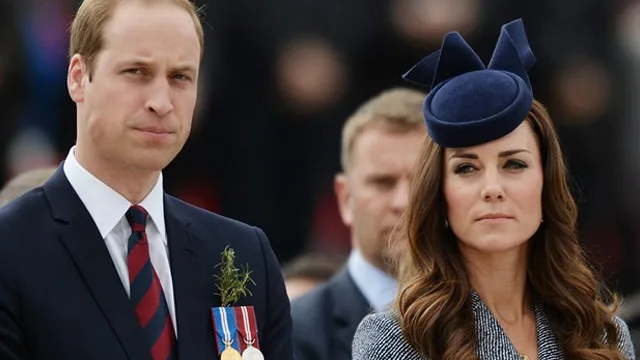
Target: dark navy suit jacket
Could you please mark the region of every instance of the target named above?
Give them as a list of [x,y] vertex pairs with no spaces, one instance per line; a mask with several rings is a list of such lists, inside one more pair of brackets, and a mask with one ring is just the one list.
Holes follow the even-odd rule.
[[[0,210],[0,360],[75,360],[150,360],[149,350],[131,304],[119,278],[103,239],[88,212],[64,175],[61,166],[53,177],[42,187],[31,191]],[[288,360],[292,358],[290,306],[277,260],[264,233],[259,229],[197,208],[165,194],[164,199],[166,225],[177,315],[178,355],[181,360],[217,359],[210,307],[221,306],[214,277],[221,253],[227,245],[236,251],[236,264],[248,264],[256,285],[250,288],[254,295],[243,299],[237,305],[254,305],[259,331],[259,343],[266,359]]]
[[293,301],[291,305],[292,309],[294,349],[297,360],[350,360],[352,352],[352,341],[357,328],[361,320],[372,310],[369,304],[355,284],[346,267],[329,281],[305,295]]

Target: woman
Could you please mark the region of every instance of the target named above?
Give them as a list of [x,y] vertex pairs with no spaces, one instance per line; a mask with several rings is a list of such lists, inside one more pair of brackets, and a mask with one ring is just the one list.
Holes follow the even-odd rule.
[[406,80],[432,87],[423,108],[429,133],[420,158],[405,225],[409,249],[400,274],[400,292],[395,309],[366,317],[360,325],[353,341],[353,360],[388,359],[488,360],[623,359],[635,359],[627,325],[615,316],[616,300],[599,285],[582,252],[576,233],[577,210],[568,186],[564,161],[552,121],[542,105],[534,100],[527,73],[535,61],[521,21],[517,20],[504,26],[489,66],[485,66],[458,33],[447,34],[440,50],[424,59],[405,75]]

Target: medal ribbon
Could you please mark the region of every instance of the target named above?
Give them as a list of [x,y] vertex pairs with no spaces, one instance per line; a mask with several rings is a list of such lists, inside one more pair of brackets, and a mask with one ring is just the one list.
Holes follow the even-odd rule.
[[213,316],[218,348],[219,355],[224,350],[227,345],[239,351],[240,351],[241,342],[237,340],[237,328],[236,317],[233,309],[226,307],[211,308]]
[[256,317],[254,311],[253,306],[242,306],[234,308],[235,313],[238,320],[238,329],[243,339],[242,347],[243,351],[250,345],[259,350],[258,338],[257,333],[258,333]]

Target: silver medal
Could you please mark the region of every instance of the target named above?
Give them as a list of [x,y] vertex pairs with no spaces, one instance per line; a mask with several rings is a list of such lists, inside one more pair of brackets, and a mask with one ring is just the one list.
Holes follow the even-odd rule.
[[244,352],[242,354],[242,360],[263,360],[265,359],[262,353],[256,348],[251,345],[248,345]]

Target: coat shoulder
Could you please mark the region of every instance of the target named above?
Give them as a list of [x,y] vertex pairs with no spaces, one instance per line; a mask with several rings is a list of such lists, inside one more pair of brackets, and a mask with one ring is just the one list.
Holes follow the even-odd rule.
[[627,360],[635,360],[635,353],[634,346],[632,342],[629,329],[625,321],[620,318],[616,316],[614,319],[614,323],[616,326],[618,333],[618,347]]
[[354,338],[352,351],[353,360],[378,360],[388,359],[423,360],[427,359],[408,343],[402,332],[397,314],[391,311],[387,311],[368,315],[364,318],[358,327]]

